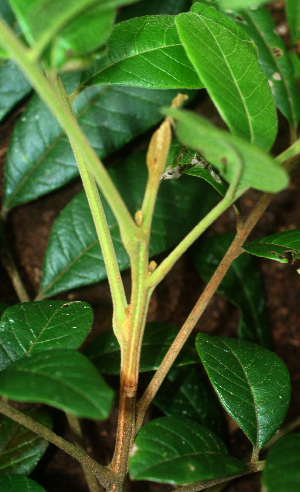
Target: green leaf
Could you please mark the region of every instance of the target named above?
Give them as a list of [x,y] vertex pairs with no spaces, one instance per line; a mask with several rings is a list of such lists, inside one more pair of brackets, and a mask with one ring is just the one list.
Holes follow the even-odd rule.
[[[97,236],[85,194],[81,192],[71,201],[58,218],[53,226],[44,260],[41,290],[41,297],[47,297],[77,287],[98,282],[106,278],[106,272]],[[214,205],[216,197],[214,190],[205,183],[186,176],[178,180],[162,183],[159,192],[154,213],[150,246],[151,257],[176,245]],[[146,158],[144,152],[138,152],[116,166],[110,168],[109,172],[129,208],[133,213],[141,207],[147,177]],[[104,199],[103,204],[120,268],[125,271],[130,266],[128,257],[121,242],[118,228],[114,217]],[[199,204],[199,196],[205,196],[205,200]]]
[[55,300],[53,301],[27,302],[14,305],[6,310],[1,320],[0,327],[0,370],[3,370],[13,362],[26,356],[32,354],[53,349],[76,349],[81,345],[87,336],[91,328],[93,321],[93,311],[90,305],[84,302],[68,302]]
[[211,393],[203,382],[197,368],[189,366],[190,367],[172,368],[161,386],[153,401],[153,402],[166,416],[188,419],[195,421],[209,428],[220,437],[224,437],[225,423],[219,407],[215,399],[213,398]]
[[287,119],[292,126],[296,127],[299,121],[300,115],[300,100],[298,86],[291,61],[290,61],[286,47],[281,37],[277,34],[275,22],[270,12],[265,8],[261,8],[253,10],[243,11],[239,13],[227,13],[227,15],[244,29],[254,41],[258,48],[258,55],[259,62],[268,80],[278,108]]
[[286,13],[292,45],[296,45],[300,37],[300,5],[298,0],[286,0],[285,7]]
[[134,443],[129,462],[129,473],[132,479],[141,480],[153,480],[157,482],[177,485],[221,477],[226,477],[247,471],[246,465],[230,455],[222,441],[210,430],[193,421],[171,417],[163,417],[151,421],[142,427]]
[[261,149],[249,143],[242,139],[214,126],[206,119],[198,115],[185,110],[178,110],[171,108],[163,108],[163,114],[168,114],[174,117],[176,121],[176,133],[178,138],[183,144],[196,150],[203,156],[205,160],[216,167],[220,173],[229,183],[235,179],[237,174],[242,168],[241,177],[236,192],[239,196],[246,188],[252,187],[267,192],[278,192],[287,186],[288,182],[288,176],[285,170],[270,156]]
[[[227,272],[224,278],[217,289],[217,292],[225,297],[239,309],[240,313],[240,318],[238,330],[239,338],[260,344],[270,349],[271,341],[271,337],[263,292],[261,277],[257,262],[248,254],[244,253],[234,260]],[[207,237],[199,245],[194,257],[194,263],[197,270],[203,280],[208,283],[225,254],[234,238],[234,234],[228,233],[224,233]]]
[[205,160],[201,157],[199,153],[182,145],[179,141],[173,139],[170,149],[164,174],[162,175],[162,179],[176,179],[185,174],[195,176],[205,180],[209,183],[224,197],[228,188],[227,183],[223,180],[218,175]]
[[1,0],[0,7],[0,14],[3,20],[10,26],[12,26],[13,25],[15,20],[15,16],[12,10],[8,1],[6,0]]
[[10,399],[24,402],[43,403],[73,414],[78,417],[103,420],[109,416],[113,400],[113,391],[105,382],[96,369],[85,356],[72,350],[56,349],[33,354],[16,361],[0,373],[0,394]]
[[[27,475],[31,473],[43,455],[49,444],[49,443],[38,435],[5,416],[0,415],[0,426],[1,430],[0,439],[0,474],[4,473],[23,474]],[[33,408],[25,414],[47,427],[52,429],[52,422],[50,412],[46,408],[40,409]],[[3,490],[1,486],[1,492]]]
[[[36,198],[62,186],[78,175],[78,169],[69,142],[54,118],[39,98],[34,96],[16,126],[12,138],[8,153],[5,171],[4,196],[4,204],[7,209]],[[97,86],[85,89],[75,102],[75,111],[80,125],[101,159],[121,147],[136,136],[158,122],[162,118],[158,110],[162,105],[170,103],[178,92],[174,90],[153,90],[137,88]],[[78,84],[78,74],[68,74],[66,88],[68,93],[72,92]]]
[[10,0],[10,4],[16,15],[24,33],[29,43],[33,44],[37,41],[41,47],[45,47],[55,35],[75,18],[79,16],[98,3],[100,8],[104,12],[127,3],[132,3],[136,0],[104,0],[76,0],[70,0],[63,2],[60,0]]
[[264,469],[262,474],[263,492],[298,492],[300,489],[300,476],[299,472],[300,466],[300,434],[292,434],[283,437],[272,447],[267,456]]
[[196,347],[212,384],[218,395],[222,404],[231,417],[235,420],[250,440],[258,449],[272,437],[281,424],[286,414],[289,405],[291,390],[289,374],[284,362],[274,353],[260,346],[247,341],[243,341],[230,338],[214,337],[199,333],[196,338]]
[[0,122],[4,117],[14,106],[18,102],[30,92],[31,87],[24,76],[13,61],[9,61],[0,67]]
[[2,316],[6,309],[7,309],[11,306],[8,304],[0,301],[0,317]]
[[191,8],[198,13],[184,13],[177,16],[176,23],[180,38],[186,50],[188,56],[223,119],[233,133],[267,150],[272,146],[277,132],[277,118],[275,104],[268,81],[258,61],[256,48],[250,37],[238,26],[223,14],[206,5],[197,3]]
[[134,18],[116,25],[108,42],[108,54],[92,65],[82,76],[81,85],[114,84],[161,89],[186,88],[193,89],[204,87],[188,58],[178,36],[173,16],[163,16],[159,15]]
[[224,10],[227,9],[232,9],[237,10],[250,8],[254,9],[264,4],[269,3],[269,0],[220,0],[219,6]]
[[300,257],[300,229],[282,231],[247,243],[242,246],[244,250],[254,255],[271,259],[284,263],[288,263],[287,253],[291,254],[294,260]]
[[192,2],[191,0],[153,0],[150,2],[147,0],[142,0],[136,4],[124,7],[121,10],[117,17],[117,22],[125,21],[132,18],[145,16],[148,15],[176,15],[182,12],[187,11],[190,9]]
[[33,480],[25,476],[19,475],[13,475],[0,474],[0,482],[1,492],[46,492],[45,489]]
[[[148,322],[146,325],[142,345],[140,366],[139,371],[144,372],[155,370],[158,368],[169,348],[177,335],[179,330],[174,326],[162,323]],[[86,346],[83,352],[94,364],[100,373],[109,374],[120,374],[120,348],[117,340],[112,330],[109,330],[99,335]],[[179,366],[198,362],[198,357],[195,351],[193,342],[189,338],[174,364]]]
[[69,70],[76,69],[76,64],[81,61],[90,65],[93,60],[90,54],[106,42],[112,30],[116,14],[115,9],[104,10],[101,3],[94,6],[75,18],[65,27],[60,31],[52,43],[51,52],[51,66],[57,69]]

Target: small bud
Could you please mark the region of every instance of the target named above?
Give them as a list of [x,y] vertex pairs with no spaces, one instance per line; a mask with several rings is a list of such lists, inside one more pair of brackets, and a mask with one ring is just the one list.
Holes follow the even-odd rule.
[[149,264],[149,269],[148,267],[149,275],[150,275],[154,272],[157,266],[157,263],[155,261],[151,261]]
[[143,221],[144,215],[142,210],[138,210],[135,214],[135,221],[138,227],[140,227],[142,225]]

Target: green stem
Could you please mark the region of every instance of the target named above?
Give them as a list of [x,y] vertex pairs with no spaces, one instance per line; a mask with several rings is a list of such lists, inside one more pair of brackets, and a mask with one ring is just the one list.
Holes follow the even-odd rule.
[[[76,447],[84,451],[85,449],[84,441],[79,421],[75,416],[68,413],[66,415],[72,434],[73,439]],[[84,465],[82,467],[87,483],[90,492],[100,492],[100,487],[98,482],[95,476],[91,471],[91,470]]]
[[101,484],[105,487],[109,486],[115,479],[114,474],[106,467],[99,464],[94,460],[85,452],[79,449],[72,444],[62,438],[46,427],[20,412],[2,401],[0,401],[0,412],[26,428],[39,435],[47,441],[53,444],[64,451],[85,466],[90,469],[97,478],[100,484]]
[[94,174],[96,181],[113,212],[118,222],[121,234],[124,239],[132,240],[131,233],[137,228],[124,202],[107,172],[88,140],[71,114],[67,111],[61,99],[57,97],[57,93],[40,69],[30,57],[30,51],[18,39],[4,21],[0,17],[0,44],[10,56],[15,61],[41,98],[56,118],[62,128],[68,135],[76,145],[78,152]]

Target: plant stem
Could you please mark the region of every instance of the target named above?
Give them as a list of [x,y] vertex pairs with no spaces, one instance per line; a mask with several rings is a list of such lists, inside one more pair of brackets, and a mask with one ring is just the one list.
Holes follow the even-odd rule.
[[[68,413],[66,415],[72,434],[73,439],[76,447],[84,451],[85,451],[84,441],[79,421],[75,416]],[[88,487],[90,492],[100,492],[100,487],[97,480],[95,476],[89,468],[82,464],[82,468],[87,482]]]
[[30,298],[21,279],[15,263],[7,242],[3,228],[2,220],[0,218],[0,249],[2,262],[8,274],[13,285],[15,291],[21,303],[22,302],[29,302]]
[[102,163],[79,126],[65,106],[61,99],[57,97],[57,93],[40,69],[38,65],[31,59],[30,52],[18,39],[4,21],[0,17],[0,44],[20,68],[46,105],[56,118],[62,128],[76,144],[77,151],[88,165],[95,177],[96,181],[113,212],[119,224],[121,235],[125,239],[129,236],[131,232],[137,228],[124,202]]
[[39,435],[47,441],[55,445],[73,457],[86,467],[90,469],[97,478],[100,484],[101,484],[105,487],[109,486],[114,480],[115,478],[112,472],[106,467],[99,464],[94,460],[85,452],[79,449],[72,444],[62,438],[46,427],[32,419],[26,415],[0,400],[0,412],[35,433]]
[[205,309],[233,261],[238,256],[243,252],[241,247],[272,199],[273,195],[265,193],[250,214],[244,225],[239,227],[237,234],[218,267],[203,292],[169,349],[162,362],[137,405],[137,413],[136,428],[137,432],[141,428],[145,414],[149,406],[174,362],[180,351]]

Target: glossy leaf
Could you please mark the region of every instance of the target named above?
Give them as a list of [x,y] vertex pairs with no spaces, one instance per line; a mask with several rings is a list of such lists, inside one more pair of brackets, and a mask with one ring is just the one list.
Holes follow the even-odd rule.
[[[153,323],[146,324],[142,345],[140,366],[139,371],[144,372],[155,370],[158,368],[179,330],[174,326],[162,323]],[[86,346],[83,353],[92,361],[100,373],[109,374],[120,374],[120,348],[117,340],[112,330],[109,330],[99,335]],[[174,364],[179,366],[198,362],[198,356],[194,349],[194,345],[192,341],[188,340]]]
[[254,41],[258,48],[258,58],[261,66],[268,80],[278,108],[287,119],[292,126],[296,127],[299,121],[300,115],[300,100],[298,87],[292,64],[289,58],[287,49],[281,37],[277,34],[275,22],[270,12],[265,8],[250,10],[237,13],[226,14],[244,29]]
[[7,309],[1,319],[0,328],[0,370],[4,370],[8,366],[15,361],[28,355],[53,349],[76,349],[81,345],[87,336],[91,328],[93,321],[93,311],[90,305],[84,302],[68,302],[55,300],[52,301],[27,302],[15,305]]
[[[16,126],[12,138],[8,153],[5,171],[4,196],[4,204],[7,209],[36,198],[62,186],[78,175],[78,169],[69,142],[54,118],[39,98],[34,96]],[[75,111],[80,125],[98,154],[102,158],[121,147],[136,136],[158,122],[161,117],[158,110],[162,105],[170,103],[178,92],[174,90],[154,90],[125,87],[116,87],[99,86],[86,89],[75,101]],[[78,84],[78,74],[68,74],[65,78],[65,86],[68,93],[72,92]]]
[[[27,475],[31,473],[47,448],[49,443],[38,435],[5,416],[0,415],[0,426],[1,430],[0,439],[0,474],[6,473],[21,474]],[[46,409],[38,409],[34,408],[25,413],[35,420],[47,427],[52,429],[52,423],[49,411]],[[4,490],[0,487],[1,492]]]
[[293,45],[296,45],[300,37],[300,4],[298,0],[286,0],[285,8],[289,29],[291,41]]
[[166,416],[188,419],[195,421],[209,428],[220,437],[224,437],[225,423],[219,407],[215,399],[213,398],[211,393],[203,382],[197,368],[189,366],[190,367],[172,368],[161,386],[153,401],[153,402]]
[[[254,258],[249,255],[244,253],[234,260],[217,290],[217,292],[225,297],[239,309],[240,313],[240,318],[238,330],[239,338],[260,344],[270,349],[271,338],[262,285],[261,277],[258,265]],[[194,263],[198,272],[203,280],[208,283],[225,254],[235,236],[230,233],[225,233],[207,237],[202,241],[195,252]]]
[[259,448],[272,437],[281,424],[286,414],[289,405],[291,389],[289,374],[284,362],[274,353],[256,344],[231,338],[215,337],[199,333],[196,338],[196,346],[203,364],[224,408],[238,424],[255,447]]
[[[48,297],[60,292],[73,288],[98,282],[106,277],[106,272],[101,251],[88,205],[84,192],[80,192],[68,205],[56,221],[52,229],[49,242],[44,261],[41,291],[41,296]],[[162,183],[158,196],[154,213],[150,246],[150,255],[152,256],[172,247],[182,239],[202,217],[206,215],[215,203],[216,196],[213,190],[206,183],[187,177],[171,182]],[[133,212],[140,208],[147,178],[147,169],[145,163],[145,152],[135,153],[124,162],[109,169],[110,174],[129,208]],[[129,260],[121,242],[116,222],[107,204],[103,198],[103,204],[120,268],[122,270],[129,268]],[[199,195],[207,197],[199,206]]]
[[29,43],[33,45],[36,40],[43,48],[47,45],[54,36],[76,17],[79,16],[97,3],[101,6],[103,11],[107,11],[108,9],[112,9],[127,3],[132,3],[136,0],[105,0],[100,1],[94,0],[69,0],[62,3],[60,0],[10,0],[10,3],[16,15],[24,33]]
[[175,19],[180,38],[186,50],[188,56],[219,112],[233,134],[237,135],[267,150],[272,146],[277,132],[277,118],[275,104],[270,87],[258,60],[256,48],[248,34],[222,13],[204,4],[196,3],[191,9],[195,12],[181,14]]
[[220,177],[204,159],[200,155],[197,151],[188,148],[184,146],[177,140],[173,140],[170,149],[164,174],[162,175],[162,179],[177,179],[184,174],[195,176],[205,180],[210,184],[223,196],[225,195],[228,188],[227,183],[223,180]]
[[142,427],[134,443],[129,462],[129,473],[132,479],[141,480],[153,480],[157,482],[170,483],[176,485],[220,477],[226,477],[247,471],[246,465],[230,455],[222,441],[211,431],[197,423],[186,419],[180,419],[172,417],[163,417],[151,421]]
[[9,61],[0,67],[0,122],[4,117],[14,106],[18,102],[30,92],[31,87],[24,76],[13,61]]
[[94,367],[84,355],[75,351],[60,349],[55,350],[51,350],[29,355],[13,363],[0,373],[0,394],[10,399],[24,402],[43,403],[65,411],[79,417],[104,420],[109,416],[113,399],[113,391],[105,382]]
[[116,25],[108,42],[108,54],[96,62],[82,75],[81,84],[85,85],[106,84],[114,84],[161,89],[185,88],[194,89],[204,87],[187,56],[178,36],[173,16],[161,16],[148,16],[135,18]]
[[264,469],[262,474],[263,492],[298,492],[300,488],[300,476],[299,472],[300,464],[300,434],[292,434],[283,437],[272,447],[267,456]]
[[179,140],[185,145],[198,151],[204,158],[208,162],[216,167],[220,173],[229,183],[235,179],[236,175],[242,169],[239,183],[236,193],[240,195],[242,190],[251,187],[264,191],[273,192],[278,192],[287,186],[288,182],[288,176],[285,170],[270,156],[261,149],[249,143],[242,139],[214,126],[206,119],[194,113],[183,110],[177,110],[169,108],[163,108],[163,113],[168,114],[174,117],[176,121],[176,133]]
[[153,0],[150,2],[147,0],[142,0],[137,3],[133,5],[127,6],[122,8],[117,18],[117,22],[119,22],[130,19],[130,18],[139,17],[147,15],[176,15],[182,12],[189,10],[192,3],[192,0]]
[[248,253],[254,254],[254,255],[271,259],[284,263],[288,263],[288,258],[287,253],[291,254],[294,260],[300,257],[300,229],[282,231],[256,240],[251,242],[246,243],[243,247]]
[[0,482],[1,492],[41,492],[46,492],[45,489],[33,480],[25,476],[20,475],[16,475],[0,474]]

